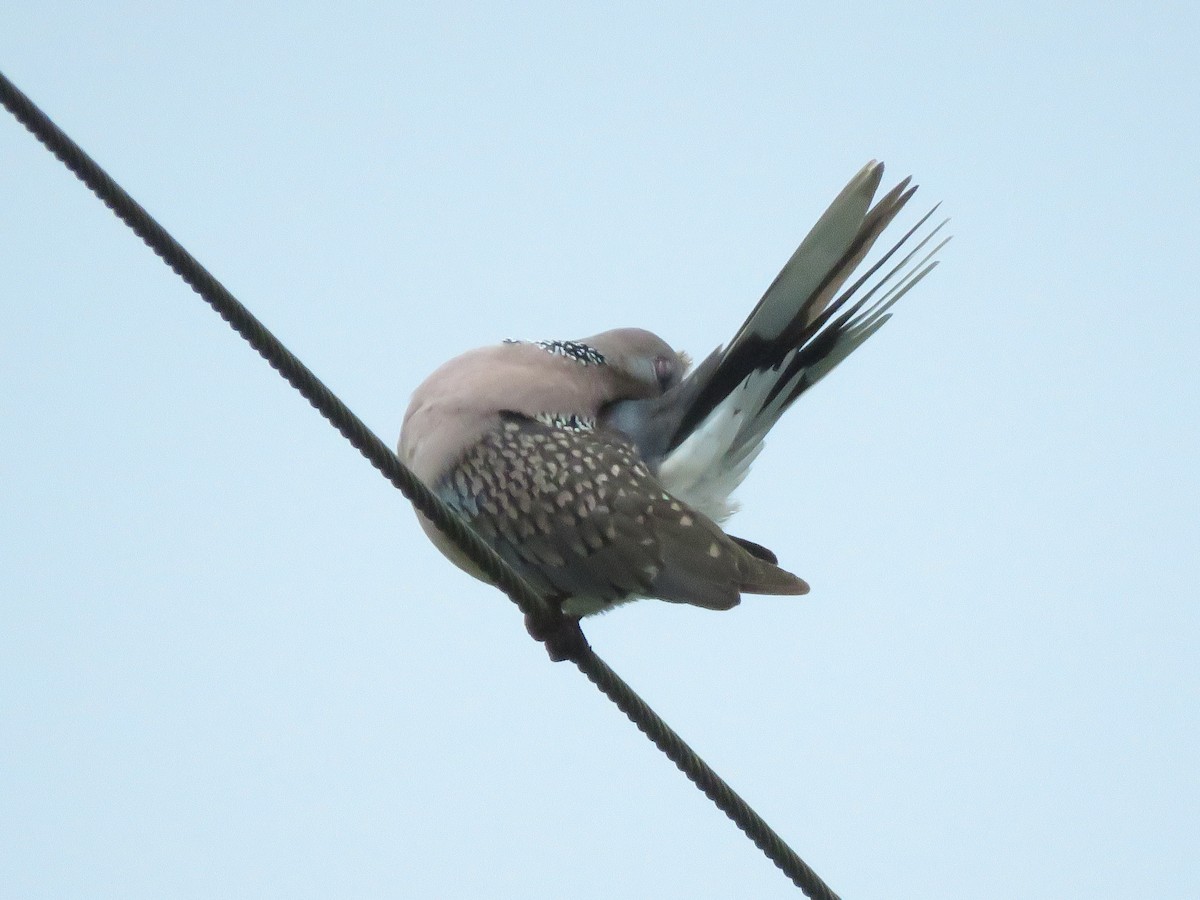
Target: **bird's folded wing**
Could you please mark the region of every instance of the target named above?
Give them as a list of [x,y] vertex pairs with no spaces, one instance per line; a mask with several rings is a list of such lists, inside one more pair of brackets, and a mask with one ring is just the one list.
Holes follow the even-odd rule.
[[670,495],[641,461],[632,444],[618,435],[590,430],[555,427],[518,415],[506,414],[500,427],[484,436],[440,482],[436,490],[496,551],[543,592],[567,599],[566,611],[585,615],[637,597],[652,597],[713,608],[727,608],[738,603],[741,590],[769,593],[801,593],[807,589],[802,581],[742,549],[713,523]]

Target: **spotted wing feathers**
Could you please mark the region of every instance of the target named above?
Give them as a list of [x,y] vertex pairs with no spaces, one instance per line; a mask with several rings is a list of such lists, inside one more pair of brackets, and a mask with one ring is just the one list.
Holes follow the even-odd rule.
[[674,498],[650,472],[628,440],[612,431],[565,427],[506,412],[498,428],[483,436],[439,482],[438,493],[470,522],[483,539],[539,589],[563,601],[565,612],[584,616],[641,596],[721,609],[737,605],[741,592],[795,594],[807,592],[806,583],[740,546],[709,519]]

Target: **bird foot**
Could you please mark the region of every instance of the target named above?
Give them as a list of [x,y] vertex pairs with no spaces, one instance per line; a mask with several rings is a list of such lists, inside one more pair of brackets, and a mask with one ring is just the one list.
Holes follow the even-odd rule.
[[579,618],[555,612],[548,616],[526,615],[525,620],[527,630],[534,639],[543,643],[552,661],[576,660],[591,649],[580,627]]

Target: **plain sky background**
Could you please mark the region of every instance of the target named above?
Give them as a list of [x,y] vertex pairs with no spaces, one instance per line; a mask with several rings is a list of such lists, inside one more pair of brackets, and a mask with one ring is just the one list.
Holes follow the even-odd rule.
[[[506,337],[572,337],[636,323],[701,356],[728,338],[843,182],[873,156],[922,183],[916,207],[943,201],[955,235],[940,268],[899,306],[894,319],[780,423],[745,487],[734,531],[770,546],[814,587],[806,599],[752,598],[725,615],[645,601],[587,624],[594,647],[846,898],[1200,897],[1200,734],[1197,247],[1200,12],[1194,3],[780,4],[107,4],[7,3],[0,13],[0,66],[391,444],[412,388],[446,357]],[[0,120],[0,468],[0,897],[791,897],[792,886],[569,665],[552,666],[506,598],[451,568],[423,538],[405,501],[17,124]]]

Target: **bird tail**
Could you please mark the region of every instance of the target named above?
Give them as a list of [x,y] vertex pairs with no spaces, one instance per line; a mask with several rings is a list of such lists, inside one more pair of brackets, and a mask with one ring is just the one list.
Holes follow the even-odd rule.
[[809,593],[810,587],[804,580],[770,562],[753,556],[748,556],[741,569],[742,579],[739,590],[744,593],[770,595],[802,595]]
[[872,205],[884,168],[874,160],[855,176],[829,207],[778,275],[727,348],[715,350],[675,391],[668,408],[678,417],[668,423],[658,420],[656,437],[660,443],[657,474],[672,493],[719,522],[737,510],[729,495],[743,480],[769,429],[802,393],[826,375],[890,318],[890,308],[938,264],[933,258],[950,238],[934,241],[946,222],[927,227],[937,207],[930,210],[846,288],[845,284],[916,190],[907,177]]

